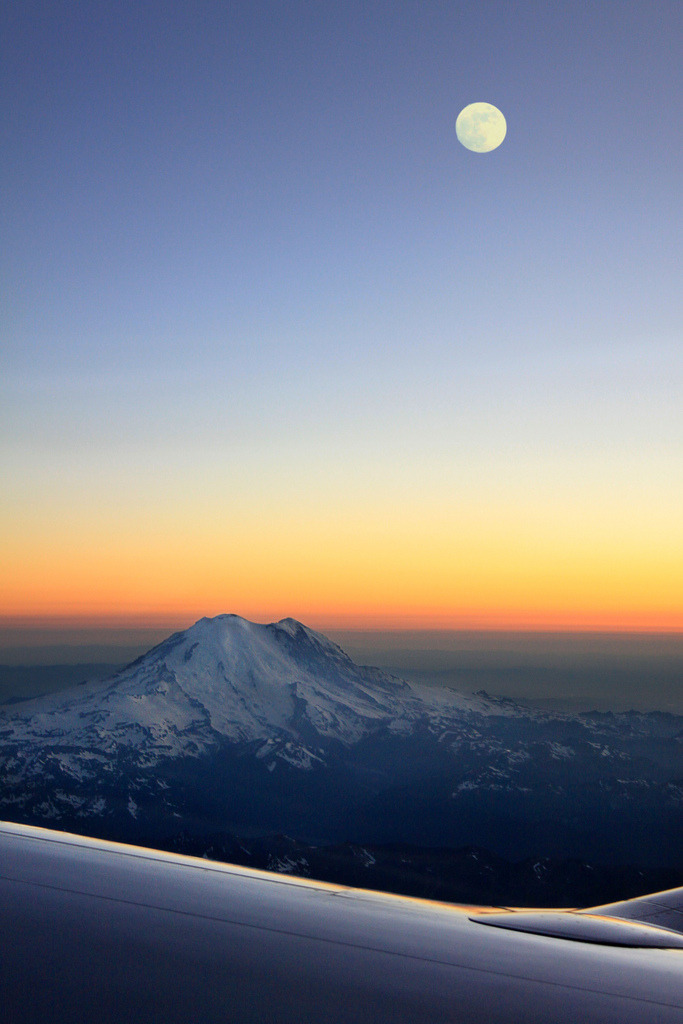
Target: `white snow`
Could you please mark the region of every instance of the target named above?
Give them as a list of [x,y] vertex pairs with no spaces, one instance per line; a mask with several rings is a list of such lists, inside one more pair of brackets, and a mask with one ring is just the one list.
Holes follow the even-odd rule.
[[575,756],[575,752],[573,748],[560,744],[560,743],[550,741],[547,745],[553,758],[557,760],[573,758]]
[[[102,760],[124,747],[134,750],[142,763],[155,764],[161,757],[198,756],[216,747],[218,736],[242,742],[289,737],[298,749],[278,753],[304,769],[319,759],[298,736],[297,720],[303,718],[323,736],[352,744],[380,725],[391,725],[392,731],[408,731],[416,717],[425,712],[424,700],[406,684],[376,669],[360,669],[330,640],[291,619],[268,625],[252,623],[231,614],[201,620],[184,633],[176,634],[111,679],[85,688],[28,701],[0,712],[6,742],[33,742],[71,750],[58,753],[63,770],[79,780],[91,774],[81,749]],[[437,715],[446,711],[442,702],[436,710]]]
[[[525,751],[511,752],[476,727],[482,716],[544,717],[546,713],[519,707],[512,702],[481,693],[472,695],[441,687],[406,683],[378,669],[357,666],[335,643],[290,618],[263,626],[233,615],[201,619],[185,632],[175,634],[109,680],[0,709],[0,725],[5,745],[17,744],[23,755],[5,763],[15,777],[39,776],[56,759],[63,773],[78,782],[116,771],[117,760],[126,750],[139,768],[153,767],[165,758],[198,757],[215,750],[222,740],[257,744],[257,754],[273,772],[276,760],[309,771],[326,756],[315,742],[315,734],[350,746],[381,728],[396,735],[410,735],[418,722],[456,750],[463,742],[491,753],[497,745],[511,766],[530,757]],[[571,758],[574,750],[553,742],[549,746],[553,758]],[[460,784],[463,790],[486,780]],[[498,770],[491,770],[487,783],[492,784]],[[605,748],[602,755],[614,756]]]

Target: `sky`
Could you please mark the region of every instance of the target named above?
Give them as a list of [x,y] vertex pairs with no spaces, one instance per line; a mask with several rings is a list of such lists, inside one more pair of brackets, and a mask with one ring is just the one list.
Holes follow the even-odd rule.
[[[679,265],[683,8],[678,0],[410,2],[77,2],[25,2],[0,8],[1,185],[4,198],[0,215],[0,621],[4,623],[190,624],[197,616],[233,612],[261,621],[292,615],[318,628],[683,630],[683,412]],[[491,154],[472,153],[458,143],[453,125],[462,106],[475,101],[494,103],[507,119],[507,137]]]

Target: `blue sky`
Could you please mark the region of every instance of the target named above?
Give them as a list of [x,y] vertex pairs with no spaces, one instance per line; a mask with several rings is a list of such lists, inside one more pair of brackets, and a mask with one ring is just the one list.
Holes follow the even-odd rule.
[[[197,529],[213,544],[202,493],[235,537],[244,518],[278,516],[282,501],[304,520],[344,504],[350,525],[372,507],[379,518],[418,491],[426,502],[415,515],[430,528],[432,512],[465,490],[498,509],[536,488],[540,509],[578,500],[588,521],[598,505],[604,518],[647,493],[650,507],[632,528],[671,539],[679,501],[681,347],[677,241],[680,227],[680,4],[671,2],[265,3],[28,3],[2,9],[2,335],[2,459],[11,482],[2,523],[8,544],[19,530],[28,551],[35,507],[56,508],[63,526],[70,501],[87,506],[103,537],[111,534],[112,502],[127,516],[168,525],[170,545]],[[457,143],[453,122],[462,106],[480,100],[500,106],[509,126],[504,144],[491,154],[471,154]],[[6,592],[5,615],[58,601],[17,587]],[[47,515],[34,520],[36,550],[63,543]],[[181,493],[177,523],[169,524],[168,503]],[[194,521],[188,492],[199,502]]]

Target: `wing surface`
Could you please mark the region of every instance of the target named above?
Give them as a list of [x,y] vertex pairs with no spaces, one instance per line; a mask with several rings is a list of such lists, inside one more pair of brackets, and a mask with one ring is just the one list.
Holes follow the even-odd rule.
[[683,887],[677,889],[665,891],[626,901],[618,902],[590,909],[579,913],[628,920],[670,929],[683,935]]
[[[473,909],[352,889],[30,827],[0,822],[0,1003],[4,1019],[16,1024],[118,1024],[122,1022],[179,1024],[194,1020],[207,1024],[411,1024],[621,1024],[683,1024],[683,950],[565,940],[571,936],[519,932],[503,927],[483,927],[470,919]],[[627,931],[636,925],[625,920],[607,927]],[[580,920],[580,914],[555,914],[556,918]]]

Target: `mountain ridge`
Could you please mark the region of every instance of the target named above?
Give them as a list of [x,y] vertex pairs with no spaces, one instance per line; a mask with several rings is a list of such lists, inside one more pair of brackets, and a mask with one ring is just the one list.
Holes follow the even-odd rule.
[[203,619],[171,636],[109,678],[17,704],[0,706],[0,815],[36,824],[56,824],[118,839],[169,833],[169,824],[195,832],[287,832],[315,842],[403,842],[430,845],[477,844],[509,857],[562,854],[592,859],[605,855],[629,863],[645,858],[669,866],[679,863],[683,802],[683,717],[642,714],[603,716],[528,708],[511,700],[406,682],[379,669],[356,665],[337,644],[292,618],[261,625],[231,614]]

